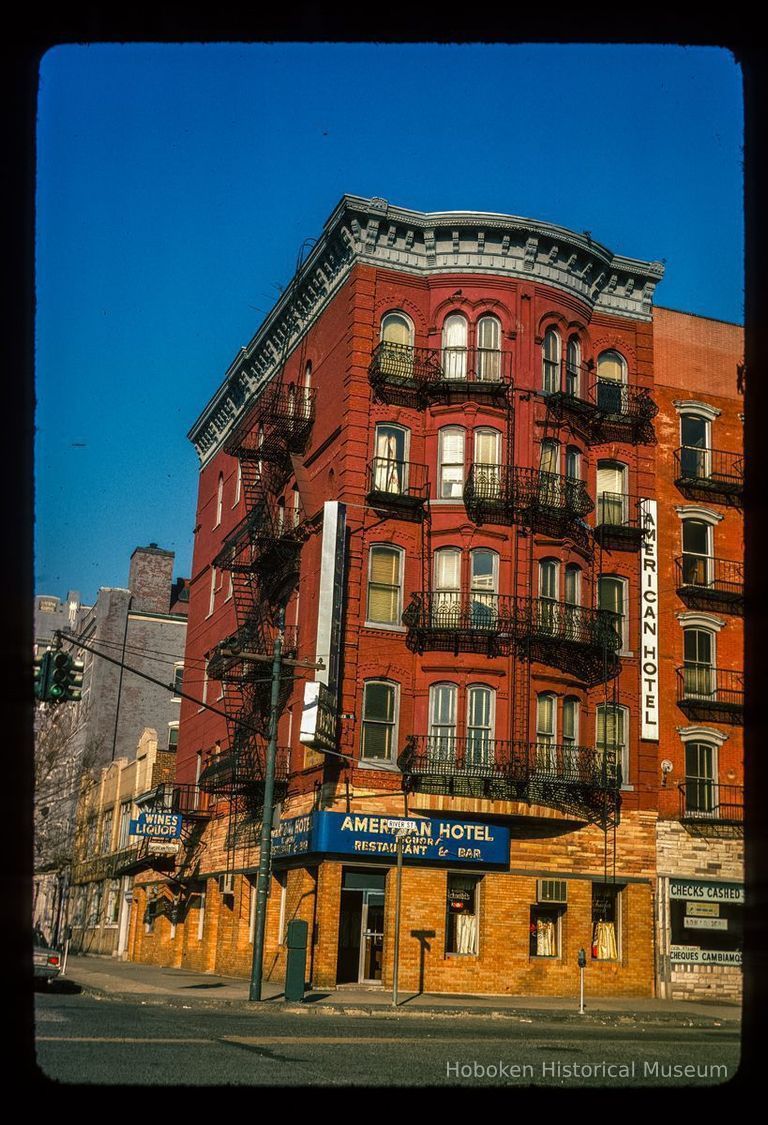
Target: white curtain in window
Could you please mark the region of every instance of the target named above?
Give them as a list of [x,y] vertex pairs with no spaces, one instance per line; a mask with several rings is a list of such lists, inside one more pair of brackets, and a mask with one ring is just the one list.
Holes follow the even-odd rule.
[[403,490],[401,486],[402,458],[398,458],[398,443],[396,435],[390,431],[377,431],[375,478],[375,488],[382,492],[399,493]]
[[446,319],[443,329],[443,370],[445,379],[466,379],[467,357],[467,322],[463,316],[454,313]]
[[546,920],[538,918],[536,928],[536,950],[537,956],[550,956],[556,956],[555,925],[552,920]]
[[477,916],[473,914],[458,914],[456,920],[457,952],[461,954],[466,954],[475,955],[477,952]]
[[597,959],[617,960],[618,953],[615,926],[613,922],[599,921],[594,924],[593,943],[593,950]]

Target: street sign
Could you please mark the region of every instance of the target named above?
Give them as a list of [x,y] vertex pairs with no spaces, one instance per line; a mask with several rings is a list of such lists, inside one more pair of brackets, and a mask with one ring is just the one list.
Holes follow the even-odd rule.
[[134,836],[167,839],[180,838],[183,820],[181,814],[166,812],[142,812],[137,819],[130,822],[130,834]]

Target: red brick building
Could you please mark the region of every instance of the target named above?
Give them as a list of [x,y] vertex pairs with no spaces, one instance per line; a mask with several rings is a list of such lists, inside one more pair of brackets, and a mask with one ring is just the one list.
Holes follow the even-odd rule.
[[517,217],[469,212],[425,214],[345,195],[287,290],[191,430],[201,465],[184,687],[223,714],[182,702],[176,794],[188,815],[184,845],[164,872],[157,861],[137,885],[131,939],[134,958],[247,975],[250,968],[269,693],[269,666],[238,655],[270,656],[280,607],[285,607],[284,654],[301,662],[324,662],[316,672],[283,665],[278,736],[278,806],[267,929],[266,973],[282,979],[286,922],[297,916],[310,924],[309,976],[315,986],[392,984],[396,833],[405,827],[399,986],[447,992],[575,994],[578,949],[587,949],[592,993],[649,995],[654,990],[654,911],[664,664],[643,684],[644,555],[651,540],[662,548],[656,477],[653,292],[663,267],[615,255],[590,237]]
[[659,995],[684,998],[740,996],[743,900],[743,720],[744,696],[743,573],[743,328],[658,307],[654,314],[655,380],[659,522],[660,694],[660,775],[658,841]]

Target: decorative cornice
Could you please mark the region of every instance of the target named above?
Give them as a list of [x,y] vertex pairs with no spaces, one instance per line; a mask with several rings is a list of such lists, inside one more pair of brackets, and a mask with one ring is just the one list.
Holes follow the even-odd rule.
[[707,740],[714,742],[719,746],[721,745],[728,739],[729,735],[719,730],[713,728],[701,726],[690,726],[688,727],[677,727],[677,732],[681,740],[685,743],[690,741]]
[[678,414],[696,414],[705,418],[710,421],[714,421],[721,413],[719,409],[707,403],[693,400],[686,401],[676,400],[673,404]]
[[680,519],[695,518],[714,525],[723,520],[723,514],[699,505],[676,505],[675,510]]
[[389,205],[386,200],[345,195],[325,224],[322,235],[247,347],[242,348],[225,374],[224,381],[188,432],[203,465],[213,456],[234,426],[315,322],[358,262],[413,274],[472,273],[510,277],[539,282],[574,295],[590,307],[620,317],[650,321],[653,290],[664,274],[663,264],[619,256],[591,238],[548,223],[507,215],[471,211],[423,213]]

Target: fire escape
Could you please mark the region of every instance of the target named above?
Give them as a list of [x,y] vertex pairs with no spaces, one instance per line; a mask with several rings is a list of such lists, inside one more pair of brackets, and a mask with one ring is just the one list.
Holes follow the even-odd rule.
[[[208,663],[208,676],[222,682],[227,720],[228,746],[217,745],[207,758],[199,778],[199,787],[208,794],[211,802],[226,801],[230,815],[229,847],[234,850],[243,822],[256,823],[263,807],[271,691],[269,664],[277,627],[277,615],[298,581],[301,549],[312,530],[295,489],[285,494],[292,467],[291,455],[303,452],[314,419],[315,391],[276,381],[265,389],[253,409],[225,443],[225,452],[238,459],[247,514],[226,538],[212,565],[230,574],[237,626],[236,631],[217,645]],[[289,747],[277,747],[274,800],[284,800],[288,785]],[[284,665],[277,710],[283,711],[293,688],[289,665]],[[283,653],[288,657],[297,655],[297,628],[283,629]]]

